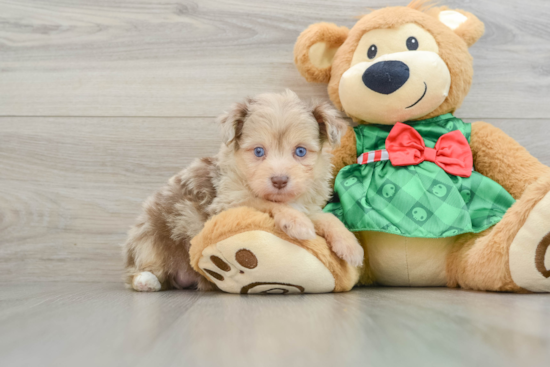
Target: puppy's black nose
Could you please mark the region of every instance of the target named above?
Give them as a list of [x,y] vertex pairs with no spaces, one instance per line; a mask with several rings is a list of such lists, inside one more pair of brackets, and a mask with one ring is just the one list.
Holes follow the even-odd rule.
[[282,189],[287,186],[288,180],[289,180],[288,176],[275,176],[270,178],[273,186],[278,189]]
[[404,62],[392,60],[393,61],[383,61],[376,63],[368,68],[364,73],[362,77],[363,83],[370,89],[378,93],[388,95],[393,93],[403,86],[409,78],[410,74],[409,68]]

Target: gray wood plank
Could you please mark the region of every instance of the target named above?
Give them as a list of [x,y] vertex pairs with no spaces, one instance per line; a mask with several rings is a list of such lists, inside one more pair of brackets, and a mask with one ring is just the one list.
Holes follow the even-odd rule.
[[188,119],[178,118],[135,119],[121,118],[1,118],[0,123],[0,224],[0,276],[2,280],[19,279],[34,281],[48,278],[82,280],[120,281],[121,257],[119,245],[125,240],[125,233],[139,212],[143,200],[166,182],[168,178],[190,163],[196,157],[209,156],[216,153],[219,143],[216,126],[211,119],[197,118]]
[[[324,86],[305,83],[292,64],[293,44],[299,33],[311,23],[325,21],[351,26],[355,17],[370,8],[406,4],[409,0],[347,0],[335,2],[328,0],[222,0],[170,0],[159,2],[152,0],[53,0],[46,2],[38,0],[0,0],[0,115],[97,116],[215,116],[220,107],[248,95],[291,88],[303,96],[327,97]],[[468,1],[451,0],[445,2],[452,6],[464,8],[478,15],[487,24],[487,35],[471,49],[475,59],[476,76],[472,90],[461,110],[462,116],[473,118],[546,118],[550,113],[550,104],[546,103],[550,89],[550,34],[546,22],[550,15],[550,2],[543,0],[521,2],[496,0]]]
[[[66,280],[94,282],[99,281],[120,282],[122,269],[119,244],[124,241],[126,231],[135,219],[145,198],[166,182],[168,178],[190,163],[193,158],[214,155],[220,143],[216,124],[209,118],[18,118],[0,118],[0,278],[4,281],[22,281]],[[515,138],[546,164],[550,164],[550,152],[546,145],[550,139],[549,120],[488,120]]]
[[550,361],[550,306],[548,295],[518,295],[470,292],[439,289],[362,288],[346,294],[291,296],[244,296],[215,293],[204,294],[188,291],[176,291],[152,294],[142,294],[124,290],[120,285],[98,284],[55,283],[27,284],[0,285],[0,365],[13,367],[22,366],[183,366],[401,366],[547,366]]

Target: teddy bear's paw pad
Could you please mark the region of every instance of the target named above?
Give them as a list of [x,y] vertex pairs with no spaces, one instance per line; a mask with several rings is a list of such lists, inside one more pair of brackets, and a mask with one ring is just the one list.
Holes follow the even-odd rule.
[[320,260],[306,250],[265,231],[250,231],[238,234],[208,247],[203,252],[198,265],[215,285],[223,291],[230,293],[250,294],[254,293],[275,294],[304,293],[324,293],[333,291],[335,286],[335,279],[331,273]]
[[510,247],[510,268],[513,281],[519,286],[533,292],[550,292],[550,192],[534,207],[523,227],[519,230]]
[[159,281],[155,275],[150,272],[141,272],[135,275],[133,279],[132,286],[134,290],[142,292],[152,292],[161,290],[161,285]]

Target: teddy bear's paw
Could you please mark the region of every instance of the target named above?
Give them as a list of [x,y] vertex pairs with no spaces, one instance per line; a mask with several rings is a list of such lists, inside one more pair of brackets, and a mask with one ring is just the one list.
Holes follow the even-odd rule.
[[161,285],[158,279],[155,275],[150,272],[141,272],[135,275],[133,279],[132,286],[133,289],[140,292],[152,292],[161,290]]
[[303,248],[282,239],[268,232],[256,230],[238,234],[221,241],[206,248],[202,253],[198,266],[218,288],[225,292],[245,294],[258,293],[274,293],[278,294],[297,293],[324,293],[333,291],[335,287],[335,280],[332,274],[319,259]]
[[533,292],[550,292],[550,192],[534,207],[523,227],[519,230],[510,247],[509,253],[510,259],[510,269],[513,281],[519,286]]
[[356,238],[353,234],[347,231],[339,231],[339,233],[335,233],[330,236],[331,237],[327,236],[327,240],[333,252],[340,258],[344,260],[352,266],[357,267],[363,265],[364,255],[364,250],[359,243]]
[[298,211],[294,210],[290,210],[277,214],[274,219],[277,225],[289,236],[296,239],[301,240],[310,240],[316,238],[316,234],[315,230],[314,225],[310,219],[304,214]]

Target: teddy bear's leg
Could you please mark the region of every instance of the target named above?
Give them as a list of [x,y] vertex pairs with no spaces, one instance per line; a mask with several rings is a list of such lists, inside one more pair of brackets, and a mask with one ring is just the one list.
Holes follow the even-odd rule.
[[489,232],[470,238],[464,236],[457,245],[448,263],[450,287],[458,285],[473,289],[522,291],[550,291],[546,269],[550,267],[550,261],[544,239],[549,230],[550,218],[548,207],[550,198],[546,195],[550,190],[550,168],[541,163],[516,141],[494,126],[483,122],[472,123],[471,144],[476,171],[496,181],[508,191],[518,201],[506,214],[502,221]]
[[550,176],[543,176],[527,188],[521,197],[508,211],[501,221],[492,228],[479,235],[466,235],[459,239],[450,255],[447,262],[448,284],[451,287],[459,286],[465,289],[519,292],[550,292]]
[[245,294],[256,293],[319,293],[348,291],[356,284],[360,271],[339,258],[331,251],[323,238],[319,237],[313,240],[298,241],[289,237],[281,231],[270,216],[251,208],[242,207],[229,210],[216,216],[206,223],[202,232],[192,240],[192,245],[190,250],[191,264],[195,270],[202,274],[224,292]]

